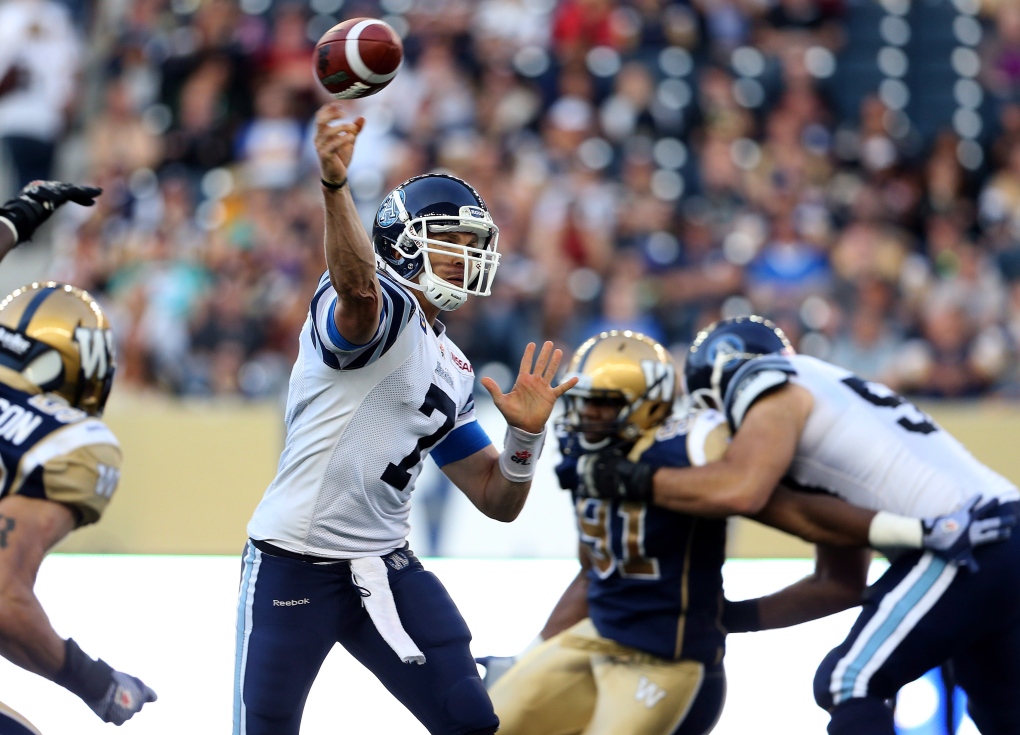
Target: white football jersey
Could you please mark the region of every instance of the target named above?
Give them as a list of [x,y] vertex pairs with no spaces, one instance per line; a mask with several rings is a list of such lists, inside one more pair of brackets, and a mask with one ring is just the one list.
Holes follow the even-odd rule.
[[379,327],[371,342],[357,347],[340,336],[333,317],[337,296],[326,274],[321,280],[300,335],[299,353],[291,375],[285,419],[287,436],[276,475],[248,525],[249,536],[297,553],[339,559],[381,555],[402,546],[409,531],[409,501],[424,457],[430,453],[439,466],[466,457],[491,443],[475,419],[472,366],[457,347],[447,339],[441,322],[430,328],[416,300],[400,285],[380,272],[383,308]]
[[786,380],[807,389],[815,400],[787,477],[797,486],[829,492],[857,506],[915,517],[931,517],[951,512],[975,494],[1006,501],[1020,499],[1020,493],[1012,483],[977,460],[962,444],[936,424],[929,416],[884,385],[863,380],[844,369],[812,357],[767,355],[745,364],[735,376],[727,393],[727,415],[737,427],[745,412],[757,397]]

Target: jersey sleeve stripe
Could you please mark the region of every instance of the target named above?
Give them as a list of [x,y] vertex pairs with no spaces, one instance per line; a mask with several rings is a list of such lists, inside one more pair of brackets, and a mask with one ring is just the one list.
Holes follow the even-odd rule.
[[467,402],[461,411],[459,412],[458,416],[463,416],[474,410],[475,404],[473,396],[470,396]]
[[437,466],[442,467],[448,464],[465,458],[483,449],[492,443],[482,427],[477,421],[472,421],[452,430],[430,453]]
[[83,447],[95,444],[108,444],[119,447],[119,443],[112,431],[97,419],[88,419],[54,432],[44,438],[22,457],[19,468],[20,477],[28,477],[34,469],[45,464],[52,459],[69,453]]
[[382,291],[385,315],[383,322],[385,326],[382,331],[384,335],[379,340],[375,349],[367,349],[341,368],[345,370],[350,370],[362,368],[377,360],[391,348],[405,327],[407,322],[405,315],[411,312],[410,296],[401,288],[391,283],[384,277],[380,276],[379,280]]
[[797,375],[796,370],[785,357],[778,355],[764,355],[746,363],[738,369],[729,384],[723,401],[728,419],[734,428],[739,427],[746,412],[755,401],[769,391],[787,382],[789,375]]
[[[335,312],[338,301],[338,297],[335,296],[331,302],[326,316],[327,334],[334,345],[338,348],[345,351],[355,351],[363,348],[372,343],[370,341],[364,344],[359,345],[351,342],[342,336],[336,324],[335,317]],[[380,321],[385,320],[386,302],[384,298],[382,307],[383,311]]]

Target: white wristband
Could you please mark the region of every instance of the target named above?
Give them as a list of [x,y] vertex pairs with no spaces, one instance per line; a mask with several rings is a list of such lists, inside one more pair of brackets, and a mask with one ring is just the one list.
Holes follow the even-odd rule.
[[875,548],[921,548],[923,540],[923,528],[920,520],[899,515],[885,511],[879,511],[872,520],[869,527],[869,545]]
[[535,465],[541,453],[545,437],[545,429],[537,434],[533,434],[508,424],[504,448],[499,458],[499,468],[505,478],[513,482],[529,482],[535,474]]

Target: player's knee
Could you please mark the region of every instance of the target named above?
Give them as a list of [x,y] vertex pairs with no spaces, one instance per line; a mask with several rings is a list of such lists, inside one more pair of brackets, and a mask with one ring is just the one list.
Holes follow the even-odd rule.
[[874,697],[862,697],[844,701],[831,710],[831,718],[827,732],[831,735],[895,735],[893,712],[884,700]]
[[449,691],[445,704],[448,713],[455,724],[459,733],[465,731],[473,735],[490,735],[498,729],[499,721],[495,713],[490,699],[480,679],[476,677],[464,677],[453,684]]
[[832,650],[817,668],[813,682],[813,690],[816,703],[823,709],[830,710],[834,704],[833,695],[831,689],[831,681],[833,673],[840,657],[836,650]]

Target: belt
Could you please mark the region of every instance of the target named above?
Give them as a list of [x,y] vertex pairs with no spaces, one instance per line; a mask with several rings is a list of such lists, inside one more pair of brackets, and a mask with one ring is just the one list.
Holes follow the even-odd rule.
[[264,540],[249,539],[254,547],[266,554],[310,563],[321,564],[335,563],[349,561],[342,559],[334,559],[312,555],[302,554],[278,547]]

